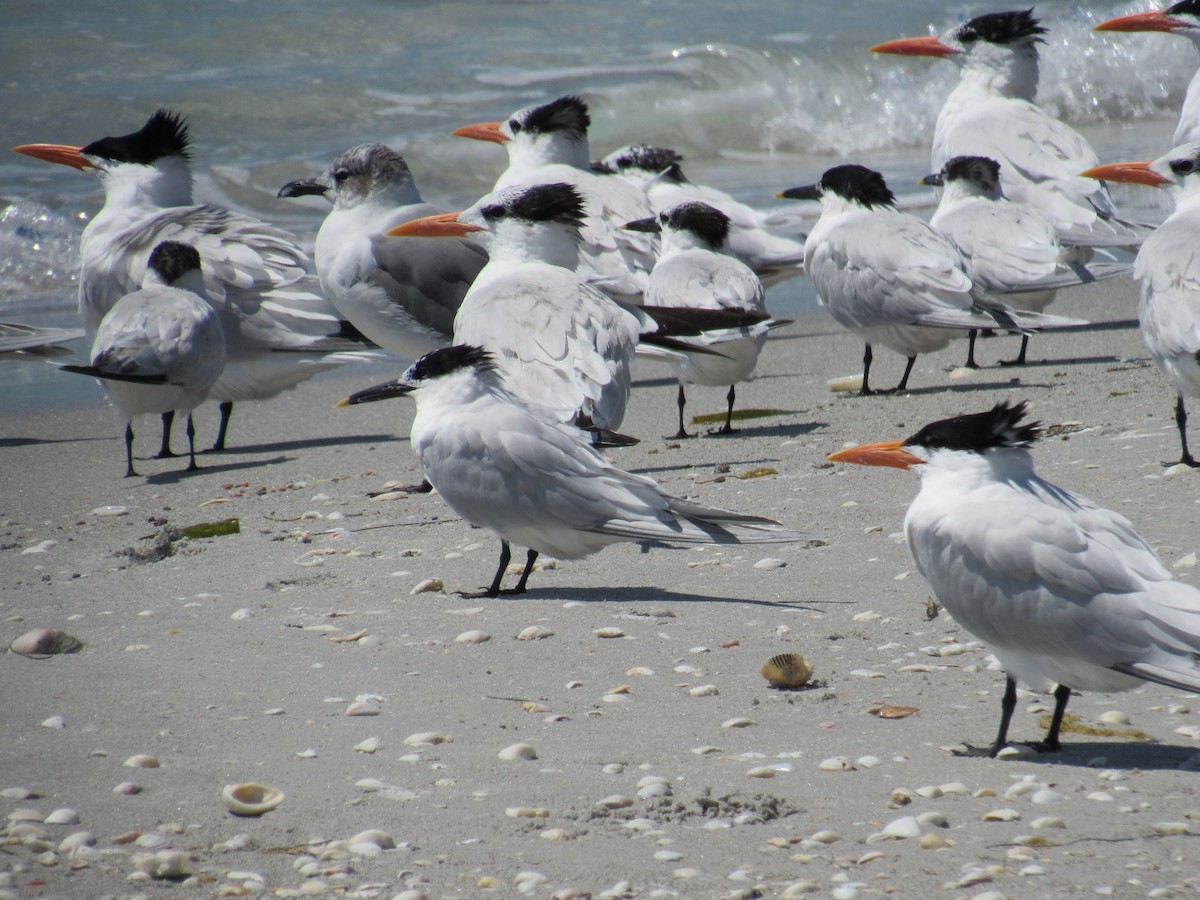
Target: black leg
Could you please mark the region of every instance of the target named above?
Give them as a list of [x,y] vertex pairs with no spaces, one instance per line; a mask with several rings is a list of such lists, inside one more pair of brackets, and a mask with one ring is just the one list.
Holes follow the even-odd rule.
[[1061,750],[1059,735],[1067,704],[1071,695],[1071,689],[1062,685],[1057,685],[1054,694],[1056,703],[1050,726],[1043,740],[1032,745],[1040,752],[1057,752]]
[[908,358],[905,370],[901,380],[895,389],[895,392],[901,392],[905,390],[907,385],[908,380],[916,360],[916,355]]
[[1009,726],[1016,706],[1016,681],[1011,677],[1006,677],[1005,691],[1002,697],[1001,705],[1002,713],[998,732],[989,754],[991,757],[995,757],[1006,745]]
[[678,412],[678,432],[674,435],[674,439],[685,439],[691,436],[686,431],[684,425],[684,411],[686,403],[685,389],[681,382],[678,388],[677,402]]
[[874,393],[869,386],[869,373],[873,359],[873,353],[871,344],[866,343],[863,358],[863,368],[862,385],[860,389],[860,396],[867,396]]
[[537,550],[529,549],[527,552],[527,559],[524,569],[516,586],[510,593],[517,594],[522,594],[526,592],[526,587],[527,581],[532,571],[538,555]]
[[727,394],[727,416],[723,427],[713,430],[710,434],[716,434],[727,435],[737,433],[737,430],[732,428],[732,414],[735,402],[736,394],[734,385],[731,385]]
[[161,414],[162,430],[162,437],[160,449],[155,458],[161,459],[168,458],[173,458],[176,454],[173,453],[170,446],[171,433],[175,411],[169,411]]
[[1175,418],[1179,432],[1182,452],[1179,463],[1192,467],[1200,467],[1199,463],[1193,458],[1189,451],[1186,433],[1187,414],[1182,393],[1177,398]]
[[1007,360],[1000,360],[1000,366],[1020,366],[1026,364],[1026,356],[1029,339],[1029,335],[1022,335],[1022,341],[1019,353],[1015,359]]
[[219,407],[220,411],[220,421],[218,435],[216,440],[209,452],[215,452],[224,451],[229,423],[233,410],[233,401],[225,401],[220,403]]
[[968,355],[965,364],[966,368],[976,369],[980,367],[975,360],[975,347],[978,336],[978,329],[971,329],[968,333]]
[[125,441],[127,456],[127,471],[124,477],[136,477],[137,474],[133,466],[133,451],[134,433],[132,427],[132,421],[128,419],[125,434]]
[[502,540],[501,543],[502,547],[499,564],[492,583],[488,590],[485,592],[485,596],[492,597],[497,597],[500,593],[500,586],[504,575],[511,560],[511,549],[508,541]]
[[196,462],[194,445],[195,431],[193,419],[190,411],[187,418],[186,433],[189,445],[189,464],[185,471],[198,471],[199,467]]

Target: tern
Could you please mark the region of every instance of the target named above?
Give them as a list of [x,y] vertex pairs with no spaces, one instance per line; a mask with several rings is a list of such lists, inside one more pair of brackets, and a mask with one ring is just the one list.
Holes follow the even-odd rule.
[[716,208],[729,218],[729,251],[752,269],[766,287],[803,273],[804,235],[798,218],[779,211],[769,213],[754,208],[715,188],[690,182],[681,168],[682,156],[670,148],[631,144],[609,154],[593,167],[615,173],[644,190],[655,213],[660,213],[687,201],[698,201]]
[[910,554],[939,602],[965,628],[985,642],[1004,668],[1006,680],[999,731],[988,752],[994,757],[1007,743],[1018,679],[1041,691],[1054,684],[1055,708],[1045,739],[1032,746],[1043,751],[1060,750],[1059,732],[1071,691],[1126,691],[1149,681],[1188,691],[1200,691],[1200,589],[1177,581],[1125,517],[1037,476],[1029,448],[1040,435],[1039,423],[1026,422],[1027,404],[1001,402],[988,412],[959,416],[929,424],[907,439],[858,446],[830,455],[831,461],[915,469],[921,477],[921,489],[905,515],[904,528]]
[[90,366],[64,365],[62,369],[103,379],[110,398],[126,419],[125,439],[127,462],[126,478],[137,476],[133,464],[133,416],[147,413],[186,412],[189,447],[189,472],[197,469],[191,411],[204,400],[221,373],[226,360],[226,346],[220,316],[206,296],[200,255],[194,246],[166,240],[152,250],[142,288],[124,296],[102,317],[91,349]]
[[932,152],[932,168],[938,172],[947,161],[961,155],[985,155],[1001,163],[1003,188],[1011,200],[1034,207],[1051,218],[1060,233],[1078,233],[1077,243],[1087,240],[1098,245],[1136,245],[1150,229],[1119,220],[1105,185],[1079,178],[1079,172],[1100,162],[1095,152],[1080,134],[1042,109],[1035,101],[1039,77],[1038,44],[1046,30],[1028,9],[980,15],[937,36],[899,39],[876,45],[871,52],[948,59],[959,68],[959,80],[942,107],[936,120]]
[[815,536],[786,529],[773,520],[707,507],[666,494],[654,480],[621,470],[606,462],[579,431],[509,390],[491,355],[478,346],[456,345],[436,350],[416,362],[401,379],[342,400],[342,404],[365,402],[413,392],[417,406],[410,437],[426,476],[445,502],[467,522],[493,531],[501,540],[500,562],[486,596],[497,596],[511,557],[511,543],[529,548],[525,566],[516,587],[504,593],[522,594],[539,553],[562,559],[580,559],[621,541],[695,544],[782,543],[811,540]]
[[638,303],[657,255],[655,242],[650,236],[621,231],[620,226],[627,222],[651,216],[654,212],[644,192],[626,181],[598,175],[591,170],[588,137],[590,118],[587,104],[578,96],[565,96],[549,102],[519,109],[504,122],[486,122],[465,126],[454,131],[454,135],[502,144],[508,152],[509,166],[495,182],[495,191],[509,186],[564,182],[577,187],[587,203],[581,236],[579,271],[616,299]]
[[[766,313],[764,286],[751,268],[729,253],[730,219],[724,212],[706,203],[688,200],[662,211],[655,217],[625,224],[625,228],[661,234],[661,252],[649,279],[645,299],[653,307],[704,307]],[[677,401],[679,422],[677,440],[689,437],[684,426],[685,384],[728,385],[726,423],[714,433],[734,434],[732,423],[736,383],[751,377],[769,330],[789,324],[790,320],[769,319],[749,327],[708,332],[692,340],[698,349],[716,348],[720,354],[698,353],[672,354],[672,364],[679,382]]]
[[796,199],[815,199],[821,202],[821,214],[806,240],[805,271],[816,287],[819,300],[838,323],[862,336],[865,342],[861,395],[873,394],[868,381],[876,342],[907,358],[905,371],[895,391],[904,391],[917,355],[944,348],[961,331],[998,326],[1017,331],[1080,324],[1078,320],[1015,310],[979,290],[968,276],[959,250],[920,218],[899,211],[882,175],[861,165],[849,164],[826,170],[818,184],[785,190],[780,196]]
[[[79,309],[88,339],[94,338],[103,316],[126,294],[140,287],[151,251],[165,238],[193,244],[203,257],[206,294],[221,316],[227,351],[226,365],[209,396],[221,401],[221,422],[213,450],[223,450],[234,401],[268,398],[328,368],[372,357],[362,352],[363,341],[344,337],[344,324],[319,289],[316,277],[307,274],[308,259],[290,234],[248,216],[211,205],[193,204],[190,141],[185,119],[167,110],[156,111],[139,131],[118,137],[106,137],[83,147],[58,144],[34,144],[15,147],[15,152],[97,174],[105,190],[104,206],[82,231]],[[169,428],[165,428],[161,456],[169,456]]]
[[[961,251],[967,272],[976,286],[994,295],[1003,295],[1005,301],[1018,309],[1041,312],[1052,302],[1058,289],[1090,283],[1131,272],[1133,266],[1123,263],[1087,263],[1089,253],[1061,242],[1052,222],[1032,207],[1010,202],[1001,185],[1001,168],[999,162],[984,156],[959,156],[947,161],[940,171],[922,178],[920,184],[942,188],[939,204],[930,221],[932,227],[947,238]],[[1025,365],[1029,335],[1025,334],[1016,359],[1000,361],[1000,365]],[[967,366],[974,367],[974,335],[972,331]]]
[[1186,431],[1187,417],[1184,396],[1200,397],[1200,264],[1195,251],[1200,234],[1200,141],[1178,146],[1157,160],[1105,164],[1085,171],[1083,175],[1094,178],[1166,188],[1173,197],[1175,210],[1139,248],[1132,273],[1141,286],[1138,314],[1140,333],[1148,350],[1176,392],[1175,418],[1181,443],[1180,463],[1192,467],[1200,467],[1189,451]]
[[[1200,0],[1183,0],[1165,9],[1135,13],[1107,20],[1094,27],[1094,31],[1129,32],[1159,32],[1177,34],[1187,38],[1200,50]],[[1200,68],[1198,68],[1188,86],[1173,141],[1174,146],[1200,141]]]
[[415,219],[445,212],[423,200],[404,157],[382,144],[362,144],[340,153],[322,175],[290,182],[279,190],[279,197],[322,196],[334,204],[317,233],[314,256],[321,287],[336,310],[370,340],[409,362],[447,343],[452,331],[454,318],[466,292],[487,261],[487,253],[477,241],[389,237],[383,233],[396,226]]

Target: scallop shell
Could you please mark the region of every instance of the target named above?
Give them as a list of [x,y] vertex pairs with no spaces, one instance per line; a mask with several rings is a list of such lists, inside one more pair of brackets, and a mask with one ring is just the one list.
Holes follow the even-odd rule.
[[775,655],[763,665],[760,671],[762,675],[773,687],[783,689],[790,689],[802,687],[808,683],[813,673],[812,667],[802,655],[793,653]]
[[259,816],[277,807],[286,797],[279,789],[254,783],[244,783],[224,786],[221,794],[222,800],[228,809],[237,816]]

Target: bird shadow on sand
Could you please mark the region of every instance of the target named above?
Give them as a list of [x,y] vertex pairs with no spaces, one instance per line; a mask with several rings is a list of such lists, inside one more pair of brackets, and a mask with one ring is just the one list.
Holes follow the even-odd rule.
[[218,459],[224,454],[283,453],[300,450],[361,444],[371,444],[387,442],[409,442],[409,437],[386,433],[346,436],[335,436],[277,441],[268,443],[237,445],[222,451],[206,450],[197,454],[206,459]]
[[1016,764],[1027,765],[1067,766],[1081,768],[1130,770],[1170,770],[1189,771],[1183,765],[1196,756],[1196,750],[1185,746],[1142,741],[1101,740],[1091,741],[1072,740],[1070,735],[1064,735],[1062,749],[1052,753],[1040,753],[1032,757],[1019,760]]
[[178,469],[150,474],[141,473],[146,484],[158,485],[178,484],[192,477],[204,475],[220,474],[228,472],[235,473],[281,464],[293,458],[285,455],[277,455],[272,457],[258,460],[217,463],[209,462],[195,470]]
[[[523,594],[503,594],[495,600],[525,601],[530,600],[551,600],[563,602],[604,603],[613,605],[686,603],[691,604],[725,604],[757,606],[780,610],[790,610],[800,612],[826,612],[835,607],[848,607],[853,605],[853,601],[814,600],[808,601],[773,601],[682,593],[651,586],[625,586],[617,588],[583,587],[564,590],[560,588],[539,588],[535,586]],[[655,619],[654,610],[645,610],[647,619]]]
[[92,442],[113,440],[113,438],[99,436],[85,437],[51,438],[19,437],[0,437],[0,449],[30,446]]
[[[720,464],[732,467],[751,466],[764,466],[784,464],[784,460],[774,457],[770,458],[762,458],[738,460],[722,459],[718,461],[699,461],[681,462],[677,464],[631,468],[626,470],[634,474],[651,475],[658,473],[685,471]],[[732,472],[724,474],[726,478],[736,478],[737,474]]]

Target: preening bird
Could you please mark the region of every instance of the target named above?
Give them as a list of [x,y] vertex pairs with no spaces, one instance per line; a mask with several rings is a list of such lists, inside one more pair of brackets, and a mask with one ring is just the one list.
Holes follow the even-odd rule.
[[1176,392],[1175,418],[1180,437],[1181,463],[1193,467],[1200,466],[1189,450],[1186,428],[1185,396],[1200,397],[1200,261],[1195,250],[1200,242],[1200,141],[1178,146],[1157,160],[1111,163],[1087,170],[1081,174],[1092,178],[1166,188],[1173,197],[1175,210],[1139,248],[1133,273],[1141,288],[1138,316],[1141,336],[1148,350]]
[[668,495],[652,479],[616,469],[595,451],[579,430],[564,424],[544,409],[529,404],[508,389],[490,354],[476,346],[457,345],[431,352],[412,366],[401,380],[347,398],[343,403],[363,402],[414,392],[417,408],[410,439],[429,481],[452,509],[470,523],[492,530],[502,541],[500,563],[486,595],[498,596],[514,543],[529,548],[525,568],[512,593],[522,593],[540,552],[562,559],[580,559],[621,541],[694,544],[779,543],[809,540],[814,536],[785,529],[772,520],[708,507]]
[[983,293],[972,283],[959,250],[924,221],[895,208],[895,198],[880,174],[863,166],[851,164],[828,169],[817,184],[785,190],[780,197],[820,200],[821,214],[806,240],[805,270],[817,290],[819,300],[838,323],[864,337],[862,395],[872,394],[869,382],[874,343],[880,343],[907,358],[905,371],[895,391],[904,390],[918,354],[941,349],[964,331],[998,326],[1018,332],[1080,323],[1076,320],[1019,311]]
[[385,231],[414,219],[445,212],[422,199],[409,166],[401,156],[383,144],[363,144],[340,153],[325,172],[315,177],[293,181],[279,189],[279,197],[321,195],[334,204],[317,233],[314,256],[321,287],[338,312],[374,343],[410,362],[451,340],[454,318],[467,291],[487,260],[487,253],[477,241],[388,237]]
[[1123,691],[1150,681],[1187,691],[1200,691],[1200,590],[1176,580],[1126,518],[1037,476],[1029,448],[1041,434],[1039,423],[1026,422],[1027,404],[999,403],[989,411],[930,423],[908,439],[858,446],[830,455],[831,461],[915,469],[921,477],[921,489],[905,515],[904,528],[910,554],[941,605],[966,629],[985,642],[1006,671],[999,732],[989,751],[993,757],[1006,745],[1019,680],[1040,691],[1054,684],[1055,708],[1046,738],[1033,746],[1046,752],[1060,749],[1059,730],[1072,691]]
[[1084,137],[1035,103],[1039,77],[1039,45],[1046,30],[1028,9],[979,15],[937,36],[906,38],[883,43],[870,48],[875,53],[923,56],[950,60],[959,68],[959,80],[942,107],[936,120],[931,158],[934,172],[955,156],[984,155],[999,162],[1005,194],[1013,201],[1031,206],[1050,218],[1063,239],[1078,245],[1135,245],[1151,230],[1119,219],[1105,185],[1079,178],[1079,172],[1100,161]]
[[[94,338],[102,318],[124,295],[140,288],[152,250],[165,239],[194,245],[204,261],[205,293],[220,315],[226,343],[226,365],[209,395],[221,402],[221,422],[213,450],[223,449],[234,401],[269,398],[325,369],[368,358],[361,338],[345,337],[344,323],[321,293],[315,276],[307,274],[308,259],[290,234],[251,217],[212,205],[193,203],[190,140],[186,121],[174,112],[159,109],[136,133],[103,138],[83,147],[58,144],[34,144],[15,147],[15,152],[97,174],[105,191],[104,205],[84,229],[80,245],[79,309],[88,339]],[[159,456],[170,456],[168,425]]]
[[[645,296],[647,304],[657,307],[726,309],[766,313],[763,283],[747,265],[729,253],[730,217],[707,203],[689,199],[659,212],[656,217],[627,223],[625,228],[661,234],[661,253],[651,274]],[[689,438],[684,426],[685,384],[728,386],[726,421],[718,433],[731,434],[736,383],[750,378],[769,331],[791,321],[770,319],[747,327],[708,332],[691,339],[681,339],[684,346],[691,342],[699,352],[672,353],[669,358],[679,382],[677,402],[679,425],[675,438]]]
[[151,253],[142,288],[121,298],[101,319],[91,350],[90,366],[63,365],[64,370],[103,379],[110,399],[127,420],[125,434],[127,465],[126,477],[137,476],[133,466],[133,416],[146,413],[187,412],[187,434],[189,445],[189,472],[197,469],[191,411],[202,402],[219,377],[226,360],[226,347],[220,317],[205,295],[200,255],[193,246],[164,240]]

